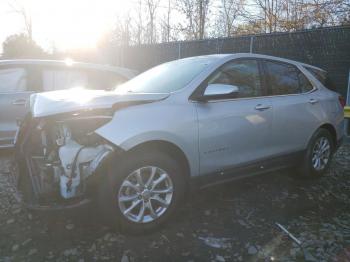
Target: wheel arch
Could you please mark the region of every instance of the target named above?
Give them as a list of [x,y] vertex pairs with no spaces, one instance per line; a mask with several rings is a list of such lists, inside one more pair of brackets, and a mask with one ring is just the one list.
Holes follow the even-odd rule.
[[326,124],[322,124],[319,128],[320,130],[321,128],[326,130],[331,134],[333,141],[334,146],[338,145],[337,144],[337,135],[335,127],[332,124],[328,123],[324,123]]
[[144,142],[133,147],[129,149],[126,153],[128,154],[132,154],[132,153],[141,151],[142,152],[148,152],[153,150],[165,153],[179,161],[185,172],[184,177],[188,183],[191,173],[191,169],[189,161],[182,149],[173,143],[163,140],[152,140],[150,141]]

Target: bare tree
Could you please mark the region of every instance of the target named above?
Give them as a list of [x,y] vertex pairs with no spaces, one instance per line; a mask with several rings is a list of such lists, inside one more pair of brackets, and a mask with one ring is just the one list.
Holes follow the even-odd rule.
[[[267,32],[292,31],[310,28],[350,23],[350,7],[349,0],[252,0],[220,0],[221,5],[218,6],[218,0],[209,3],[210,0],[176,0],[175,5],[171,0],[163,1],[161,5],[159,0],[135,0],[134,9],[126,16],[118,17],[118,22],[114,31],[111,35],[114,43],[126,46],[136,44],[163,42],[182,39],[189,40],[202,39],[206,37],[230,37],[235,35]],[[174,21],[179,21],[177,25],[172,21],[174,16],[180,16]],[[249,8],[252,4],[254,8]]]
[[343,4],[348,0],[280,0],[282,4],[281,8],[281,12],[279,15],[278,28],[282,31],[288,31],[299,30],[314,27],[320,27],[336,25],[341,23],[342,19],[342,15],[346,9],[346,5]]
[[31,40],[33,39],[32,32],[32,18],[30,13],[25,7],[20,4],[15,0],[12,0],[14,1],[8,3],[12,11],[13,12],[21,16],[23,20],[25,28],[25,32],[29,39]]
[[161,0],[146,0],[146,4],[147,10],[149,16],[148,29],[148,43],[152,44],[153,43],[155,42],[156,36],[155,37],[156,29],[156,23],[155,25],[156,19],[156,11],[159,6],[159,1]]
[[199,16],[199,39],[203,39],[205,35],[205,26],[206,24],[209,7],[209,0],[199,0],[198,2],[199,8],[198,6]]
[[185,33],[187,39],[204,39],[205,35],[206,24],[208,20],[209,4],[209,0],[178,0],[178,9],[181,13],[185,15],[186,23],[182,26],[181,30]]
[[161,6],[165,9],[166,9],[160,21],[160,38],[161,42],[169,42],[171,37],[171,32],[172,28],[171,23],[171,11],[172,6],[171,4],[171,0],[168,0],[167,6]]
[[170,40],[170,35],[171,27],[170,23],[171,9],[171,0],[168,0],[168,4],[166,18],[166,25],[165,23],[166,29],[166,41],[169,42]]
[[118,37],[119,43],[123,46],[128,46],[130,45],[131,37],[131,29],[130,31],[131,23],[131,18],[130,13],[125,13],[124,15],[117,20],[117,26],[115,30],[116,34],[117,39]]
[[244,0],[221,0],[222,5],[222,9],[220,11],[220,20],[223,25],[224,29],[224,36],[225,36],[229,37],[234,35],[234,31],[235,27],[234,25],[238,18],[243,15],[244,10],[244,6],[247,2]]
[[136,43],[137,44],[139,45],[143,43],[144,28],[143,25],[143,15],[142,17],[143,11],[143,2],[142,0],[138,0],[137,4],[136,15],[135,22],[136,20],[136,29],[135,33]]
[[282,7],[282,1],[280,0],[255,0],[256,5],[258,6],[260,10],[260,14],[254,19],[263,19],[264,23],[264,31],[267,32],[276,32],[280,21],[279,17],[281,13]]
[[312,19],[312,21],[310,21],[312,26],[317,27],[329,26],[336,25],[338,22],[338,12],[346,1],[342,0],[310,0],[308,3],[308,12]]

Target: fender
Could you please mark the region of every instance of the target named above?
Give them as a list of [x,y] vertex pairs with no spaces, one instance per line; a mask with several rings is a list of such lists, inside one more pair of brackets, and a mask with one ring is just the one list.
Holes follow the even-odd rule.
[[[126,108],[116,111],[111,121],[94,131],[99,135],[121,149],[128,151],[136,146],[146,142],[158,140],[172,143],[180,148],[185,155],[190,165],[190,170],[191,176],[197,176],[199,171],[198,136],[198,127],[195,107],[192,103],[182,104],[163,103],[163,101],[159,101],[154,103],[139,105]],[[182,125],[178,125],[179,121],[173,120],[180,117]]]

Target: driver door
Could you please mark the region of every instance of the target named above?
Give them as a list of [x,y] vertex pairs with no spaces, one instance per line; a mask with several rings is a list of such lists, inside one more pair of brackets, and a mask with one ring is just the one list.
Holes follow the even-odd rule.
[[269,135],[271,130],[272,114],[272,103],[268,97],[263,97],[264,93],[260,73],[258,60],[252,59],[237,59],[229,62],[224,65],[211,75],[203,84],[207,86],[210,84],[221,84],[232,85],[238,88],[238,91],[234,97],[230,96],[226,99],[223,97],[219,99],[210,99],[205,102],[199,102],[196,104],[197,108],[199,127],[199,132],[200,174],[207,174],[226,171],[243,164],[258,160],[270,155],[270,150],[269,146],[270,140]]

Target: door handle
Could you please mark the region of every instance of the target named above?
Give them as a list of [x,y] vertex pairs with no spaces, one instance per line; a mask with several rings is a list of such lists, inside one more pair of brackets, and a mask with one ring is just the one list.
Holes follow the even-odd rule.
[[315,104],[319,102],[318,101],[317,99],[313,99],[313,98],[309,100],[310,105],[311,104]]
[[19,99],[17,100],[13,100],[12,103],[14,105],[25,105],[27,101],[26,99]]
[[263,111],[271,108],[271,106],[269,105],[265,105],[259,104],[255,106],[255,110]]

